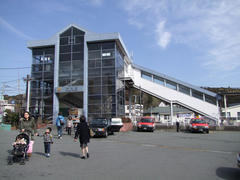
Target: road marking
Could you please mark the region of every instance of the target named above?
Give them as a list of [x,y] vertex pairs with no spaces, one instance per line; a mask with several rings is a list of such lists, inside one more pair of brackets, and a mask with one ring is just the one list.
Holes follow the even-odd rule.
[[220,153],[227,154],[231,154],[235,152],[230,152],[222,151],[218,151],[206,150],[207,152]]
[[158,147],[156,145],[146,144],[142,144],[142,146],[147,147]]

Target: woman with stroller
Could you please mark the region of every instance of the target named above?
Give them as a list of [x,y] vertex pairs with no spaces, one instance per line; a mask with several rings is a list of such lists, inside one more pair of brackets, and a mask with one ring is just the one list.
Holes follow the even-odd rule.
[[24,112],[24,117],[22,118],[20,118],[20,127],[19,125],[20,132],[23,132],[29,135],[30,138],[31,136],[31,140],[34,140],[34,135],[37,135],[36,126],[35,119],[32,117],[30,117],[30,113],[27,111]]
[[[24,113],[24,117],[22,118],[20,118],[20,123],[19,128],[21,133],[26,133],[31,139],[31,141],[29,147],[31,150],[34,142],[34,135],[37,135],[36,125],[35,120],[32,116],[31,118],[30,115],[28,111],[25,111]],[[28,156],[31,156],[31,151],[28,151]]]

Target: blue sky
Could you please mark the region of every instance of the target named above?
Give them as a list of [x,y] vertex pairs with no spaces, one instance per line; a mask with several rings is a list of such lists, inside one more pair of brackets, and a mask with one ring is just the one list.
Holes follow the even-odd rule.
[[[31,52],[26,46],[27,41],[34,40],[47,39],[67,26],[72,23],[96,33],[119,32],[129,52],[133,54],[133,59],[134,63],[197,86],[224,87],[240,87],[240,25],[239,21],[240,17],[240,0],[131,0],[25,0],[1,0],[0,5],[0,68],[31,67]],[[24,92],[25,85],[22,79],[30,72],[30,69],[20,69],[8,70],[0,69],[0,86],[2,90],[2,82],[13,81],[6,83],[6,93],[13,94],[19,92],[17,79],[20,79],[20,92]]]

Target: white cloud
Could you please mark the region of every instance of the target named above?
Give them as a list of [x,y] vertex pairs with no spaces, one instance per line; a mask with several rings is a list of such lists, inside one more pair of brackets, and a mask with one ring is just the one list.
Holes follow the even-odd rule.
[[155,32],[156,30],[157,38],[157,43],[160,47],[165,48],[166,48],[170,41],[171,37],[171,33],[170,33],[166,31],[165,30],[165,21],[162,21],[158,23]]
[[132,25],[136,26],[138,29],[142,29],[144,25],[142,25],[144,24],[140,22],[135,19],[131,18],[129,18],[128,21],[129,24]]
[[[240,25],[239,21],[240,17],[240,0],[200,0],[202,1],[194,0],[181,0],[177,1],[173,0],[122,0],[122,6],[128,14],[130,20],[128,20],[129,24],[133,25],[137,27],[141,24],[141,28],[155,34],[156,38],[156,43],[162,48],[166,48],[171,43],[184,44],[196,48],[202,52],[202,56],[201,58],[203,67],[213,71],[230,71],[239,69],[240,65]],[[132,22],[139,22],[137,23],[130,23]]]
[[208,33],[208,39],[211,44],[209,52],[209,58],[204,64],[205,67],[215,70],[230,71],[240,68],[240,23],[239,25],[240,13],[239,9],[240,7],[240,2],[236,0],[236,3],[230,2],[232,3],[227,3],[227,1],[221,1],[221,3],[215,7],[214,7],[213,11],[209,11],[208,17],[209,18],[202,22],[205,26]]
[[10,24],[5,20],[1,17],[0,18],[0,26],[1,26],[9,30],[14,33],[18,36],[25,39],[29,40],[33,39],[33,38],[27,35],[16,28]]

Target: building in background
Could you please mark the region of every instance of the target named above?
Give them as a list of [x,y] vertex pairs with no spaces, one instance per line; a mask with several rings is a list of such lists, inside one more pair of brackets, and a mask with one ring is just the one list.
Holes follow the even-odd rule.
[[[28,48],[32,50],[32,64],[30,94],[30,112],[43,118],[53,117],[54,121],[60,111],[67,117],[70,108],[81,109],[84,115],[90,119],[96,117],[104,117],[108,118],[126,116],[125,105],[132,107],[136,101],[136,96],[133,92],[134,89],[139,92],[139,104],[145,106],[141,95],[145,93],[149,95],[162,100],[169,104],[170,110],[170,120],[173,124],[173,106],[178,105],[186,108],[195,113],[212,119],[218,121],[220,115],[217,94],[154,71],[140,66],[133,63],[129,54],[119,33],[110,33],[100,34],[91,32],[74,24],[73,23],[49,39],[28,42]],[[135,101],[133,101],[134,95]]]
[[9,104],[8,100],[4,100],[4,96],[2,95],[0,95],[0,124],[3,120],[3,118],[6,114],[5,111],[8,110],[12,111],[10,112],[15,112],[15,104],[14,102],[10,103]]
[[[144,115],[147,116],[151,116],[155,118],[155,121],[161,123],[165,124],[167,123],[171,123],[171,110],[170,106],[164,106],[166,107],[161,106],[160,107],[156,107],[150,108],[144,111]],[[191,111],[185,108],[180,107],[176,106],[173,106],[173,123],[175,124],[177,120],[180,122],[184,123],[186,118],[187,119],[194,118],[194,113]]]

